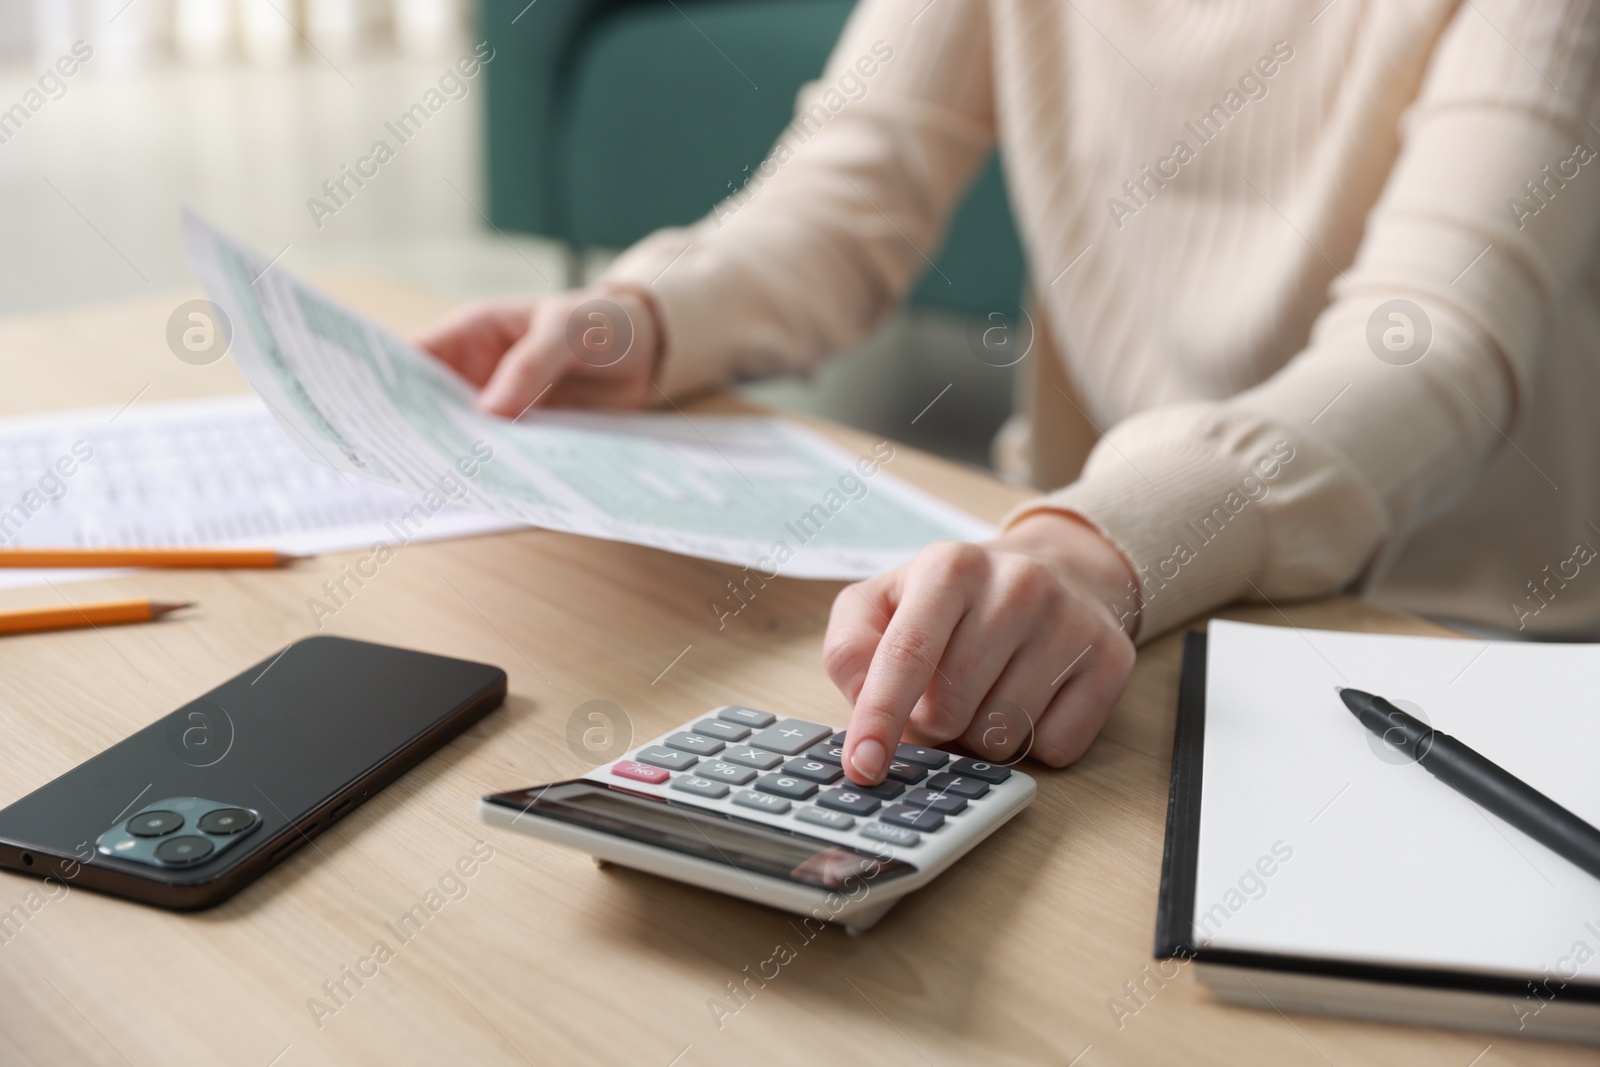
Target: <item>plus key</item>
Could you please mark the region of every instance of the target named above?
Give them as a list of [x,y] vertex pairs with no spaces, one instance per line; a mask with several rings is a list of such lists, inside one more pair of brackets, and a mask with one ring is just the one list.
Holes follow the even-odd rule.
[[796,719],[784,719],[768,727],[758,731],[743,743],[750,747],[779,753],[789,756],[796,755],[834,733],[833,727]]

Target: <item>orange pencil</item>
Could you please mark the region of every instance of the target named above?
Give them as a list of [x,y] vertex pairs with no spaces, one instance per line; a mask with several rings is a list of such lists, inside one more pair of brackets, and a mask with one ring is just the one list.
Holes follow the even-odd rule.
[[303,558],[265,549],[198,548],[0,548],[0,568],[146,567],[167,568],[277,568]]
[[188,602],[168,602],[138,599],[69,606],[23,609],[0,612],[0,634],[9,634],[148,621],[193,605]]

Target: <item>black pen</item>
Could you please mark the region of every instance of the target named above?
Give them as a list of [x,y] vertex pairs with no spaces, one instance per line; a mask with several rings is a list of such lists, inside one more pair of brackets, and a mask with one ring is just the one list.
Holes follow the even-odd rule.
[[1447,785],[1596,877],[1600,877],[1600,831],[1452,736],[1435,730],[1381,697],[1354,689],[1335,687],[1345,705],[1368,730],[1384,738],[1385,742],[1414,760]]

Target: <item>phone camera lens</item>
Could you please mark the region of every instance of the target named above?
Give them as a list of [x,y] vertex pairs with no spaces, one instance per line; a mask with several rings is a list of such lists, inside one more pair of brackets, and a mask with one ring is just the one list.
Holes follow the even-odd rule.
[[160,837],[179,829],[184,823],[183,817],[176,812],[165,810],[152,810],[135,816],[126,823],[127,832],[137,837]]
[[197,825],[200,830],[210,834],[227,835],[241,833],[256,826],[257,818],[253,812],[240,808],[221,808],[207,813],[198,820]]
[[185,835],[163,841],[155,850],[155,857],[165,863],[186,864],[201,860],[215,850],[213,844],[205,838],[195,835]]

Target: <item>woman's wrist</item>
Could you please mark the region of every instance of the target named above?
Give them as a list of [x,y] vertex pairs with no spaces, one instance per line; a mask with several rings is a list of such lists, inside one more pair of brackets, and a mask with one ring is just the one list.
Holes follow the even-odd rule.
[[1068,512],[1047,510],[1032,513],[1010,526],[994,543],[996,547],[1027,554],[1050,565],[1071,582],[1096,600],[1107,605],[1121,617],[1136,616],[1138,607],[1138,588],[1136,571],[1120,550],[1086,521]]
[[645,287],[629,282],[606,281],[597,286],[600,296],[620,302],[633,327],[635,342],[646,341],[648,346],[649,380],[659,379],[666,349],[667,340],[659,308],[654,295]]

